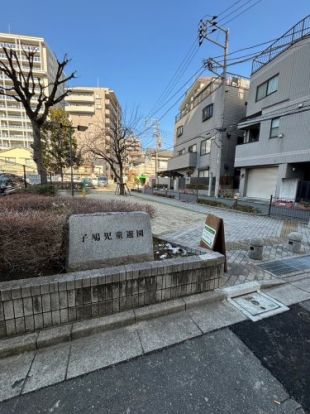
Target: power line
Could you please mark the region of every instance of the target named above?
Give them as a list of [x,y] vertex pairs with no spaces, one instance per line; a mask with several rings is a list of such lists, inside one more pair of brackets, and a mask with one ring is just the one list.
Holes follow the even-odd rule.
[[[228,13],[226,13],[218,20],[218,24],[219,23],[223,21],[227,18],[228,18],[248,4],[254,0],[248,0],[244,3],[242,4],[234,10]],[[241,2],[239,1],[238,1],[235,4],[236,5]],[[233,8],[234,4],[230,7],[231,8]]]
[[[290,37],[292,36],[292,34],[288,34],[270,40],[265,42],[260,43],[250,46],[239,49],[236,50],[227,54],[227,56],[230,56],[240,52],[248,50],[257,48],[261,46],[264,46],[268,44],[273,43],[283,38]],[[261,54],[266,51],[267,54],[270,50],[268,47],[258,52],[253,52],[253,54],[259,54]],[[212,58],[214,59],[223,59],[224,55],[219,55],[214,57]],[[276,47],[280,48],[290,44],[292,42],[287,43]],[[235,59],[237,59],[252,55],[252,53],[248,55],[242,56],[234,58]],[[304,29],[296,30],[295,34],[299,33],[304,31]],[[232,60],[233,58],[228,58],[228,60]]]
[[[234,62],[230,63],[229,62],[227,66],[233,66],[249,61],[251,61],[260,56],[262,56],[264,55],[263,51],[261,51],[255,54],[248,55],[249,57],[244,56],[244,59],[241,58],[243,57],[239,57],[241,60]],[[280,46],[270,49],[266,50],[266,54],[270,52],[272,52],[282,48],[291,44],[291,41],[290,43],[284,44]],[[292,47],[291,45],[290,50],[294,48],[303,46],[304,45],[299,43],[297,44],[292,44]],[[236,59],[238,58],[234,58],[234,60]],[[275,57],[278,56],[277,54]]]
[[[189,81],[194,77],[196,77],[196,79],[194,80],[194,84],[195,82],[201,75],[204,71],[205,70],[202,66],[198,71],[196,71],[194,75],[192,75],[190,79],[188,79],[186,83],[181,86],[176,92],[157,112],[163,108],[172,98],[180,92]],[[182,92],[182,93],[177,99],[158,119],[158,121],[159,121],[165,117],[170,111],[170,110],[174,108],[177,103],[184,97],[184,92]],[[143,130],[137,133],[137,135],[141,135],[152,128],[153,127],[148,127]]]
[[180,63],[172,77],[163,91],[152,107],[151,112],[157,104],[158,105],[160,101],[166,98],[169,94],[175,87],[178,81],[183,75],[186,69],[193,59],[195,55],[198,51],[198,45],[196,48],[194,47],[197,41],[197,36],[196,36],[188,51],[183,59]]
[[227,14],[225,13],[236,5],[240,3],[240,2],[244,0],[238,0],[236,1],[230,6],[218,14],[217,15],[216,17],[218,18],[220,16],[224,14]]
[[[262,2],[262,0],[257,0],[257,1],[245,9],[243,10],[235,16],[234,16],[228,20],[227,20],[220,24],[226,25],[230,22],[246,12],[257,5],[258,4]],[[249,0],[251,1],[253,0]]]

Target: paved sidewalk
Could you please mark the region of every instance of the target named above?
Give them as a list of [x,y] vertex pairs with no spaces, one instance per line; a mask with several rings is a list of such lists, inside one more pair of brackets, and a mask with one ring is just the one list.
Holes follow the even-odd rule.
[[[25,353],[18,356],[0,359],[0,401],[31,392],[72,378],[162,349],[228,326],[247,319],[245,315],[225,300],[191,308],[185,311],[133,324],[129,326],[61,344],[47,348]],[[286,305],[290,305],[310,299],[310,274],[296,276],[283,285],[266,290],[269,295]]]

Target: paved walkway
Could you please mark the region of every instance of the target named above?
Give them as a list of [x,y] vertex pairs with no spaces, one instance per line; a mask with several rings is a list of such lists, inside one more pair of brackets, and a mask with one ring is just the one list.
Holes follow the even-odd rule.
[[[0,405],[0,414],[50,413],[109,412],[113,413],[164,412],[170,413],[203,412],[226,414],[233,412],[257,414],[286,413],[303,412],[299,405],[291,399],[284,389],[237,338],[225,329],[217,332],[212,332],[248,319],[240,311],[224,300],[193,308],[186,311],[139,323],[119,329],[13,357],[0,360],[0,401],[23,395],[41,388],[62,382],[122,362],[139,357],[148,358],[136,363],[132,361],[137,367],[133,370],[125,366],[112,369],[116,376],[98,371],[94,374],[100,384],[100,397],[93,398],[95,384],[82,380],[83,387],[78,387],[76,382],[70,381],[54,392],[53,388],[42,390],[41,394],[16,399]],[[288,306],[303,301],[310,300],[310,275],[303,275],[290,280],[289,284],[280,285],[267,290],[268,294]],[[162,397],[170,385],[176,389],[196,393],[197,386],[204,405],[197,404],[192,399],[192,409],[166,405],[160,396],[152,407],[145,404],[156,388]],[[139,365],[144,361],[152,373],[152,367],[161,367],[156,377],[139,377],[137,390],[131,389],[131,383],[140,369]],[[163,354],[147,355],[173,345],[181,343],[198,337],[198,343],[206,350],[201,356],[187,353],[198,345],[193,342],[188,342],[181,346],[180,354],[174,347]],[[176,358],[177,362],[166,380],[162,378],[168,363]],[[99,411],[98,402],[104,397],[105,411]],[[190,361],[186,375],[182,370],[186,365]],[[199,388],[199,381],[204,381],[204,386]],[[92,406],[88,406],[88,399],[92,400]],[[79,400],[80,406],[76,406],[75,399]],[[160,358],[164,358],[165,362],[159,363]],[[139,400],[142,406],[135,406]],[[125,398],[119,398],[120,392]],[[210,387],[214,380],[215,387]],[[66,397],[69,392],[71,400]]]

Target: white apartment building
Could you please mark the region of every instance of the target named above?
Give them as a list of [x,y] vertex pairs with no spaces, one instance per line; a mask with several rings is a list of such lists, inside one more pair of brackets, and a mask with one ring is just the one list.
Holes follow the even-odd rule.
[[[30,36],[0,33],[0,60],[6,61],[6,57],[3,51],[3,47],[14,49],[17,53],[22,67],[28,74],[27,61],[23,53],[24,50],[36,50],[34,61],[34,75],[42,79],[42,83],[47,86],[49,81],[54,80],[57,67],[57,62],[56,58],[47,45],[44,38]],[[30,148],[33,140],[32,127],[29,119],[21,103],[17,102],[14,98],[0,95],[0,150],[6,150],[12,148]],[[0,82],[2,86],[7,87],[12,86],[10,79],[0,71]],[[59,87],[58,94],[63,93],[64,87],[63,85]],[[48,96],[48,87],[45,92]]]

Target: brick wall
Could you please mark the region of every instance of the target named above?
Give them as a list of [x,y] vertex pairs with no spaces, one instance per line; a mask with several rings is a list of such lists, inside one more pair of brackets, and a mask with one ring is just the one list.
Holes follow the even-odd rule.
[[207,254],[166,260],[161,262],[155,261],[88,271],[79,272],[0,283],[0,338],[64,324],[75,321],[107,315],[192,294],[213,290],[219,286],[219,278],[224,272],[224,256],[213,252]]

